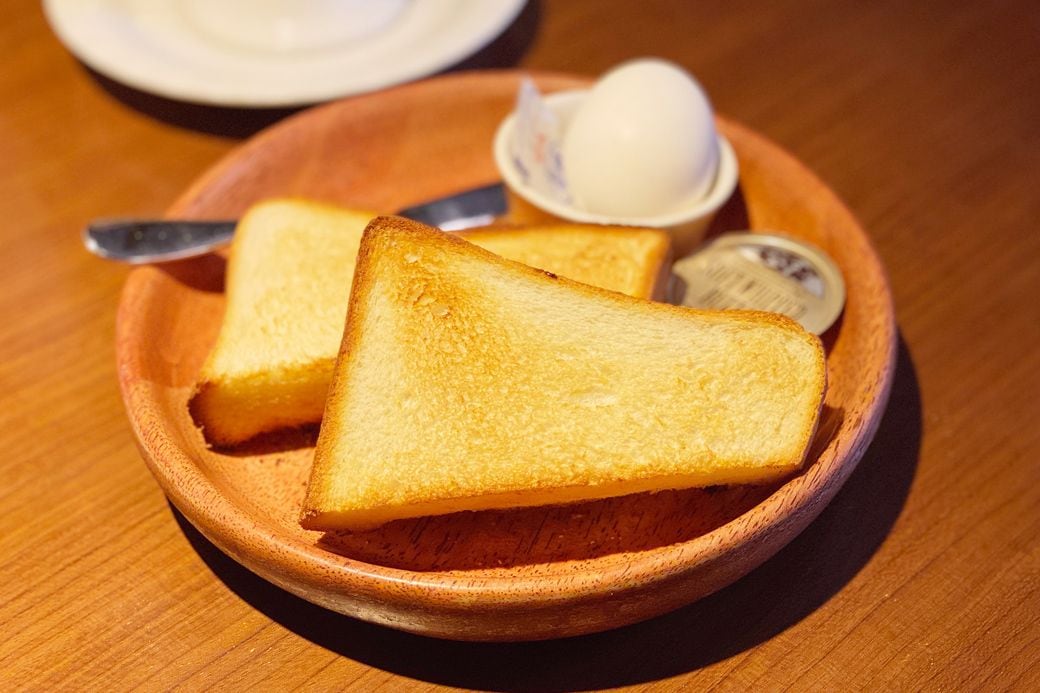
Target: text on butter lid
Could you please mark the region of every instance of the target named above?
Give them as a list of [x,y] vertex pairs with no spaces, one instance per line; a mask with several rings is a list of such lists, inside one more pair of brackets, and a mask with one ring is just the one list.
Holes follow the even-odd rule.
[[821,334],[829,328],[841,313],[845,300],[845,286],[840,270],[831,258],[814,246],[785,236],[768,233],[735,232],[722,235],[694,253],[677,261],[674,265],[673,301],[696,308],[764,310],[783,314],[797,321],[808,331]]

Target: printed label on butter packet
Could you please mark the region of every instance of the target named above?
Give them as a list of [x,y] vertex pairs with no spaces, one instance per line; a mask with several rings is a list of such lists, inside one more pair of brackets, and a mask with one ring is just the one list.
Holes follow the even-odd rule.
[[698,308],[721,309],[737,308],[769,311],[784,314],[801,323],[808,331],[821,334],[833,324],[842,311],[845,300],[844,280],[836,263],[820,249],[790,237],[766,233],[739,233],[731,232],[720,236],[693,254],[679,260],[673,265],[675,302]]
[[562,203],[570,204],[571,200],[564,173],[561,152],[561,125],[558,118],[546,105],[533,81],[526,79],[521,84],[518,93],[514,133],[510,151],[514,166],[526,185]]

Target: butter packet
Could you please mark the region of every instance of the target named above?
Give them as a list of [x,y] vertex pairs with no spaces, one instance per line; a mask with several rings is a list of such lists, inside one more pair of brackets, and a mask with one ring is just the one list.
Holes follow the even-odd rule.
[[524,184],[560,203],[571,205],[572,201],[568,188],[561,153],[562,127],[558,117],[545,103],[540,92],[531,79],[524,79],[518,90],[515,127],[510,150],[512,161]]

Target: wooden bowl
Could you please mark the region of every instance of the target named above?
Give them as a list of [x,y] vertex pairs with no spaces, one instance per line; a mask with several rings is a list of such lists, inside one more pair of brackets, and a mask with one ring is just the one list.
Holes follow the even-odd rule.
[[[123,397],[144,458],[172,503],[214,544],[260,576],[305,599],[350,616],[421,634],[465,640],[545,639],[599,631],[649,618],[699,599],[745,575],[782,548],[817,516],[851,473],[874,434],[887,399],[893,369],[895,334],[892,304],[883,269],[864,232],[844,206],[811,172],[775,145],[736,123],[721,118],[719,125],[738,153],[741,171],[740,191],[719,217],[717,228],[778,229],[821,246],[839,263],[848,285],[844,316],[826,335],[829,385],[822,422],[803,472],[782,484],[646,494],[563,507],[472,513],[399,522],[362,534],[325,534],[301,530],[296,520],[308,477],[314,431],[267,438],[233,454],[209,449],[188,415],[187,402],[198,370],[214,340],[222,316],[224,259],[217,255],[132,271],[122,296],[117,319],[117,356]],[[298,114],[243,144],[199,179],[169,210],[170,217],[230,217],[266,196],[294,194],[387,211],[497,180],[490,147],[495,127],[513,106],[520,72],[454,74],[330,104]],[[560,75],[534,75],[546,92],[585,85],[586,80]]]

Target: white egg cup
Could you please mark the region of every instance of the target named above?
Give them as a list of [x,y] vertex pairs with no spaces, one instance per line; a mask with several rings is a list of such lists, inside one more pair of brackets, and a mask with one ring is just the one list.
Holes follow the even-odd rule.
[[[731,196],[738,183],[739,169],[735,152],[724,136],[718,134],[719,160],[714,181],[704,196],[681,208],[658,215],[638,217],[617,217],[593,213],[562,202],[527,184],[512,154],[512,146],[516,117],[515,113],[508,116],[500,125],[495,136],[493,146],[494,159],[509,192],[510,214],[519,221],[535,221],[541,219],[557,219],[576,223],[657,228],[669,231],[677,257],[685,255],[700,243],[716,213]],[[550,94],[544,97],[545,104],[557,117],[564,133],[570,120],[587,94],[589,90],[571,90]]]

